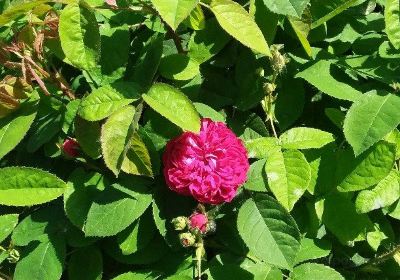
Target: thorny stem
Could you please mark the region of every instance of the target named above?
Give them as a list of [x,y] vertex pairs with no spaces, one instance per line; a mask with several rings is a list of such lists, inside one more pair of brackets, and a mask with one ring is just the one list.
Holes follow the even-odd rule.
[[377,265],[387,261],[388,260],[392,258],[398,253],[400,253],[400,245],[397,245],[395,248],[388,252],[375,258],[368,262],[365,266],[373,265]]

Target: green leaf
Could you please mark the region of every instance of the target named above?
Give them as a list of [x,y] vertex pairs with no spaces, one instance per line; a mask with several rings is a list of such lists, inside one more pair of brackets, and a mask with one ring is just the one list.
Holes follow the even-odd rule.
[[20,109],[16,112],[4,118],[0,119],[0,159],[4,157],[8,153],[15,148],[18,144],[24,137],[27,133],[33,122],[36,116],[37,108],[36,104],[32,102],[28,102],[21,105]]
[[299,77],[302,78],[314,86],[321,91],[335,98],[345,100],[354,101],[358,99],[362,94],[361,92],[353,88],[350,84],[345,81],[338,80],[338,77],[332,75],[332,61],[326,60],[318,60],[312,63],[309,67],[298,73],[295,77]]
[[179,216],[184,216],[191,212],[195,206],[195,205],[192,199],[189,199],[183,196],[178,196],[174,193],[164,184],[161,184],[159,190],[154,194],[153,205],[152,203],[153,216],[157,229],[164,238],[166,242],[170,247],[175,248],[179,248],[180,244],[179,238],[171,222],[172,219]]
[[[96,69],[90,69],[90,76],[99,85],[104,85],[112,83],[124,77],[127,64],[128,64],[130,47],[130,31],[127,25],[115,27],[110,27],[106,25],[102,25],[100,29],[101,41],[100,59]],[[100,0],[100,2],[104,3],[104,1]],[[114,43],[118,41],[118,45]]]
[[9,23],[19,17],[34,9],[42,4],[54,2],[57,2],[67,4],[72,3],[76,0],[37,0],[33,1],[14,1],[0,16],[0,26],[3,26]]
[[356,241],[365,240],[367,231],[373,227],[373,225],[369,218],[366,214],[360,214],[356,212],[355,205],[345,193],[338,193],[334,192],[325,197],[324,203],[324,209],[322,217],[322,220],[327,229],[335,235],[342,244],[349,245]]
[[151,211],[147,210],[145,214],[123,231],[117,235],[117,241],[121,250],[122,254],[127,255],[132,254],[148,246],[149,242],[153,239],[156,232],[156,228],[154,224]]
[[82,230],[86,221],[89,210],[97,194],[106,187],[107,182],[106,181],[105,176],[98,173],[92,172],[86,172],[80,168],[73,171],[69,177],[68,182],[68,187],[64,194],[64,207],[65,213],[73,225]]
[[224,122],[225,122],[225,117],[220,113],[215,110],[209,106],[205,104],[201,103],[194,103],[194,105],[196,109],[203,118],[209,118],[213,120],[213,121]]
[[260,137],[262,138],[258,138],[250,140],[245,141],[245,145],[248,152],[248,157],[251,158],[266,158],[270,157],[272,153],[278,150],[280,150],[277,139],[273,137]]
[[40,204],[50,201],[62,195],[65,189],[66,185],[63,181],[54,175],[39,169],[24,167],[6,167],[1,169],[0,170],[0,182],[3,182],[0,186],[0,204],[12,206],[28,206]]
[[329,280],[345,280],[345,278],[338,272],[332,268],[329,267],[322,264],[312,263],[306,263],[298,266],[294,268],[293,272],[290,275],[290,279],[293,280],[318,280],[322,279]]
[[151,162],[149,154],[146,147],[137,133],[137,124],[135,108],[131,106],[126,106],[111,116],[103,126],[101,136],[101,143],[104,160],[108,168],[109,168],[117,177],[121,170],[129,174],[152,176]]
[[184,19],[186,19],[198,3],[198,0],[172,0],[168,1],[160,0],[150,0],[164,21],[171,27],[175,30]]
[[251,251],[259,258],[267,263],[289,270],[293,267],[296,256],[300,248],[300,233],[294,220],[282,206],[274,199],[268,195],[259,193],[254,195],[252,199],[249,199],[240,207],[239,211],[237,224],[240,235],[243,239]]
[[154,110],[178,126],[185,130],[196,132],[200,131],[200,118],[194,106],[188,98],[181,92],[177,89],[169,85],[161,83],[158,83],[153,85],[147,93],[143,94],[143,98],[148,105]]
[[359,157],[355,158],[351,150],[347,149],[338,153],[338,160],[336,172],[336,178],[338,190],[344,192],[348,192],[360,190],[368,188],[376,184],[388,175],[392,168],[395,160],[396,149],[394,145],[383,141],[379,142],[361,155]]
[[128,272],[123,274],[122,274],[112,279],[113,280],[150,280],[154,278],[149,274],[151,273],[140,273],[132,272]]
[[359,193],[355,202],[357,212],[362,213],[366,213],[371,211],[377,209],[384,207],[389,206],[399,199],[400,195],[399,175],[398,172],[393,170],[389,174],[389,175],[379,182],[376,187],[371,190],[364,190]]
[[363,77],[369,77],[378,81],[385,83],[390,86],[395,82],[400,83],[400,63],[393,63],[393,59],[388,59],[382,58],[375,54],[376,55],[367,55],[361,56],[357,55],[351,56],[347,56],[346,58],[339,61],[338,65],[353,72],[353,71]]
[[145,144],[138,133],[134,133],[131,140],[130,145],[126,154],[126,156],[122,163],[121,169],[126,173],[136,175],[142,175],[146,176],[153,177],[152,164],[149,152]]
[[129,82],[115,82],[115,83],[101,87],[95,90],[84,98],[81,103],[78,113],[81,117],[89,121],[96,121],[101,120],[109,116],[113,113],[119,110],[123,107],[127,105],[140,98],[139,89],[137,84]]
[[135,66],[135,70],[133,74],[133,81],[137,82],[142,88],[147,90],[151,85],[153,81],[155,75],[159,66],[163,51],[163,44],[164,36],[157,35],[151,38],[147,44],[143,49],[136,65]]
[[103,263],[101,251],[97,247],[93,246],[81,248],[72,253],[69,259],[68,266],[68,273],[69,279],[80,280],[102,280]]
[[78,68],[86,70],[89,70],[96,67],[99,56],[100,44],[100,34],[96,18],[94,12],[90,9],[82,5],[76,4],[68,4],[61,12],[59,22],[59,35],[62,49],[68,61]]
[[5,215],[0,215],[0,229],[1,227],[0,234],[0,243],[6,239],[12,232],[13,230],[16,226],[18,222],[18,214],[9,214]]
[[46,107],[42,112],[39,111],[35,122],[30,129],[31,133],[28,139],[26,147],[27,151],[31,153],[35,152],[42,146],[50,141],[57,134],[61,131],[62,127],[62,120],[64,112],[61,110],[56,110],[50,109],[49,111]]
[[33,280],[56,280],[60,279],[62,274],[66,251],[64,239],[55,238],[51,240],[43,243],[33,243],[27,248],[29,253],[20,260],[16,265],[14,277],[15,280],[24,280],[28,279]]
[[319,259],[327,256],[330,254],[332,247],[331,243],[326,240],[322,239],[315,239],[303,238],[301,241],[301,247],[299,252],[297,256],[296,257],[296,264],[298,264],[308,260]]
[[99,158],[101,155],[101,147],[100,143],[101,127],[99,122],[90,122],[85,120],[81,118],[77,118],[75,122],[75,135],[80,147],[83,151],[85,153],[92,158],[95,159]]
[[263,0],[266,7],[270,9],[273,12],[279,14],[293,16],[300,18],[302,15],[304,10],[307,6],[308,5],[310,0]]
[[184,22],[185,25],[194,30],[200,30],[205,28],[205,16],[202,9],[200,4],[198,4],[195,8],[190,14],[189,16]]
[[387,33],[389,39],[392,44],[396,49],[400,49],[400,1],[398,0],[386,0],[385,6],[384,17],[385,15],[386,35]]
[[298,127],[289,130],[285,132],[279,137],[282,147],[286,149],[305,149],[320,148],[324,146],[329,143],[333,142],[335,140],[333,134],[318,129],[303,127]]
[[200,74],[200,66],[198,62],[192,59],[188,56],[183,54],[170,54],[172,55],[165,56],[161,59],[159,67],[159,71],[162,76],[168,79],[175,80],[189,80]]
[[212,0],[210,7],[211,10],[215,15],[219,23],[224,30],[244,45],[264,55],[271,56],[270,50],[266,41],[261,31],[253,19],[241,5],[231,0]]
[[84,229],[86,236],[97,236],[101,237],[108,236],[112,236],[120,232],[126,228],[142,215],[150,204],[152,199],[151,195],[147,191],[147,187],[143,185],[134,185],[134,191],[118,184],[114,184],[103,191],[98,195],[89,210],[86,223]]
[[358,155],[365,151],[374,144],[380,140],[400,123],[400,113],[398,109],[400,106],[400,97],[396,95],[387,93],[387,94],[374,92],[370,92],[359,98],[351,107],[347,113],[344,123],[344,132],[346,139],[353,148],[356,155]]
[[66,219],[62,208],[57,205],[50,205],[50,206],[42,208],[33,212],[33,213],[26,217],[17,225],[12,234],[12,241],[14,245],[19,246],[25,246],[29,244],[33,241],[46,242],[53,238],[59,238],[64,235],[69,225]]
[[248,174],[247,180],[243,187],[251,191],[266,192],[267,192],[269,188],[268,187],[267,175],[265,169],[266,159],[261,159],[251,164]]
[[289,17],[289,22],[295,32],[295,33],[303,47],[303,48],[309,57],[312,57],[312,49],[307,37],[311,29],[311,22],[309,22],[310,18],[309,17],[309,13],[307,13],[307,18],[304,14],[301,19],[294,17]]
[[327,21],[331,19],[341,13],[348,8],[356,4],[358,0],[332,0],[328,1],[324,0],[311,0],[311,11],[313,20],[312,27],[313,29],[323,24]]
[[204,29],[194,32],[190,39],[189,44],[188,42],[189,54],[188,52],[189,57],[201,63],[202,63],[210,59],[214,56],[219,53],[228,42],[230,40],[230,36],[222,29],[215,18],[213,18],[206,21]]
[[311,180],[311,170],[310,166],[302,153],[296,150],[286,150],[284,152],[277,150],[269,157],[265,166],[269,187],[276,198],[288,211],[292,210],[295,204],[305,192]]

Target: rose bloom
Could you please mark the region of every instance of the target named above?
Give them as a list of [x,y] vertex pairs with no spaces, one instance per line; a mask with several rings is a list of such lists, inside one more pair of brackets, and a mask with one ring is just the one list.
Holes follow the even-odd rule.
[[173,139],[167,144],[165,152],[163,156],[164,170],[164,174],[166,182],[170,189],[184,195],[190,195],[200,202],[211,204],[220,204],[224,202],[229,202],[235,197],[237,190],[246,180],[249,167],[247,152],[241,140],[222,122],[214,122],[209,119],[202,119],[201,124],[201,128],[199,133],[185,132],[177,138]]

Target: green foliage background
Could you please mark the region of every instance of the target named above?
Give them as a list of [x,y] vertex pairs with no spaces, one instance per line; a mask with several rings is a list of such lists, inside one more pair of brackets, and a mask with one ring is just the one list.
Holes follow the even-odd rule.
[[[197,202],[171,192],[164,183],[161,158],[166,142],[185,131],[199,132],[202,117],[224,122],[245,142],[251,165],[247,180],[232,203],[206,209],[216,214],[217,233],[206,237],[206,254],[203,264],[204,279],[294,279],[298,280],[400,279],[400,186],[399,179],[400,133],[397,127],[400,123],[400,5],[399,0],[128,0],[53,0],[3,0],[0,7],[0,278],[21,280],[94,279],[132,280],[151,279],[190,280],[194,275],[193,250],[182,248],[170,221],[177,216],[190,216]],[[68,137],[79,142],[78,156],[72,158],[61,148]]]

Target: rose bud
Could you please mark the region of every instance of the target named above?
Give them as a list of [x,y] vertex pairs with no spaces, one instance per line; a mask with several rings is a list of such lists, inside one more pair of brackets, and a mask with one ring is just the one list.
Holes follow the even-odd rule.
[[69,138],[65,140],[62,146],[63,151],[67,156],[75,158],[76,157],[79,155],[79,147],[80,147],[78,143],[75,139]]
[[196,238],[193,234],[189,232],[187,232],[179,234],[179,238],[181,243],[183,247],[189,247],[193,246],[196,242]]
[[182,216],[178,217],[177,217],[172,220],[172,224],[173,224],[175,230],[179,231],[183,230],[187,227],[188,223],[187,218]]
[[208,219],[206,215],[204,214],[195,212],[195,213],[192,214],[189,219],[189,225],[190,229],[195,230],[195,229],[199,230],[202,234],[205,234],[207,231]]

